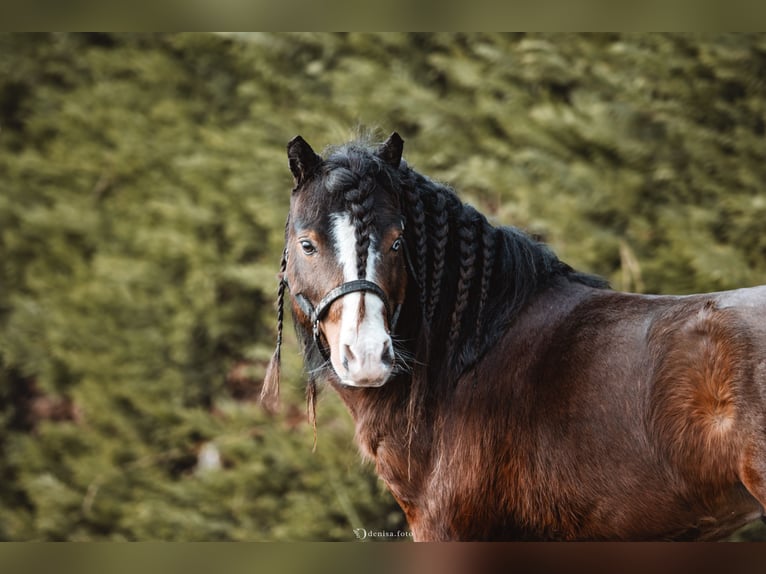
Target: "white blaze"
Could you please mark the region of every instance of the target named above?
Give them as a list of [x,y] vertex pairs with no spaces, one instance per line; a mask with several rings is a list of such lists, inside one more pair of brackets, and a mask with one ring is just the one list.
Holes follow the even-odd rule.
[[[352,292],[341,298],[342,309],[339,346],[332,355],[333,366],[344,384],[355,386],[377,386],[371,383],[383,384],[390,369],[382,364],[381,357],[386,344],[390,344],[390,338],[385,328],[384,315],[384,302],[376,295],[368,292],[365,297],[365,312],[363,320],[359,322],[362,292]],[[335,214],[332,221],[332,232],[338,259],[342,267],[345,282],[361,279],[358,274],[355,230],[348,214]],[[368,249],[365,279],[376,283],[375,271],[378,257],[372,237]],[[353,352],[353,358],[346,354],[347,348]],[[342,363],[345,356],[347,364]]]

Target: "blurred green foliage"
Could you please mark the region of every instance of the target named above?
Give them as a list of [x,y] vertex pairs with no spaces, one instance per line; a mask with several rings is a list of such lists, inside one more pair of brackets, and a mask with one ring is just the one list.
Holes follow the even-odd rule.
[[[400,131],[406,141],[405,156],[416,169],[451,184],[496,222],[516,225],[543,237],[570,265],[608,277],[616,288],[661,293],[717,290],[766,283],[766,147],[766,36],[758,35],[241,34],[233,35],[0,34],[0,484],[0,540],[354,540],[353,528],[404,530],[402,514],[353,446],[353,423],[332,392],[320,397],[318,451],[311,453],[311,429],[304,423],[301,362],[293,338],[286,336],[282,412],[269,416],[254,402],[274,340],[273,299],[291,183],[283,146],[298,132],[317,148],[349,139],[360,125]],[[759,538],[755,526],[738,537]]]

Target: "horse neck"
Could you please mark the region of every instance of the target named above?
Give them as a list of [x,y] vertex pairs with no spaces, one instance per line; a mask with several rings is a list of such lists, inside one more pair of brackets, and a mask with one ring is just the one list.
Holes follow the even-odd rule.
[[433,434],[432,421],[427,420],[431,413],[424,414],[411,434],[412,415],[409,410],[413,380],[411,375],[399,375],[381,387],[369,389],[350,388],[333,382],[333,386],[348,409],[356,425],[356,440],[363,455],[375,462],[378,473],[385,481],[400,503],[404,506],[413,499],[429,473],[433,449],[432,438]]
[[440,413],[448,411],[458,385],[466,382],[466,375],[513,325],[531,299],[557,276],[593,286],[606,286],[600,280],[577,273],[563,263],[546,247],[516,229],[494,227],[474,209],[461,203],[453,191],[410,171],[410,180],[403,185],[404,200],[408,204],[406,241],[410,258],[411,277],[396,335],[412,357],[409,374],[400,374],[380,388],[354,389],[332,383],[356,422],[356,439],[363,454],[375,460],[378,472],[404,507],[429,474],[437,444]]

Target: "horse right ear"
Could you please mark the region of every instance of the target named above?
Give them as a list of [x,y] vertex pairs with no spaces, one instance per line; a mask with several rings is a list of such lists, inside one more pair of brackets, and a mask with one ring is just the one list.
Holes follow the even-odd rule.
[[389,137],[377,150],[377,155],[390,165],[398,169],[401,162],[404,142],[397,132],[393,132]]
[[294,178],[296,185],[303,183],[311,173],[323,160],[299,134],[291,139],[287,146],[289,166]]

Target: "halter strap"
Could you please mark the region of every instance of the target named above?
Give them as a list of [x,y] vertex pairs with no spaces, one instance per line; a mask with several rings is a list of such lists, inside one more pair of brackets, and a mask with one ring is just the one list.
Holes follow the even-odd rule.
[[321,343],[319,326],[322,319],[333,302],[346,295],[355,292],[371,292],[380,298],[384,305],[386,312],[386,316],[389,320],[389,327],[392,332],[398,320],[401,308],[399,304],[392,315],[388,300],[385,293],[381,287],[375,283],[367,280],[358,279],[344,283],[328,292],[315,307],[301,292],[294,295],[296,301],[303,312],[309,318],[312,325],[313,336],[320,351],[326,356],[326,352]]
[[332,290],[323,297],[318,304],[315,311],[315,320],[321,320],[326,310],[335,300],[353,292],[371,292],[378,296],[384,304],[387,317],[391,315],[386,295],[382,288],[375,283],[367,280],[354,280],[342,284]]

